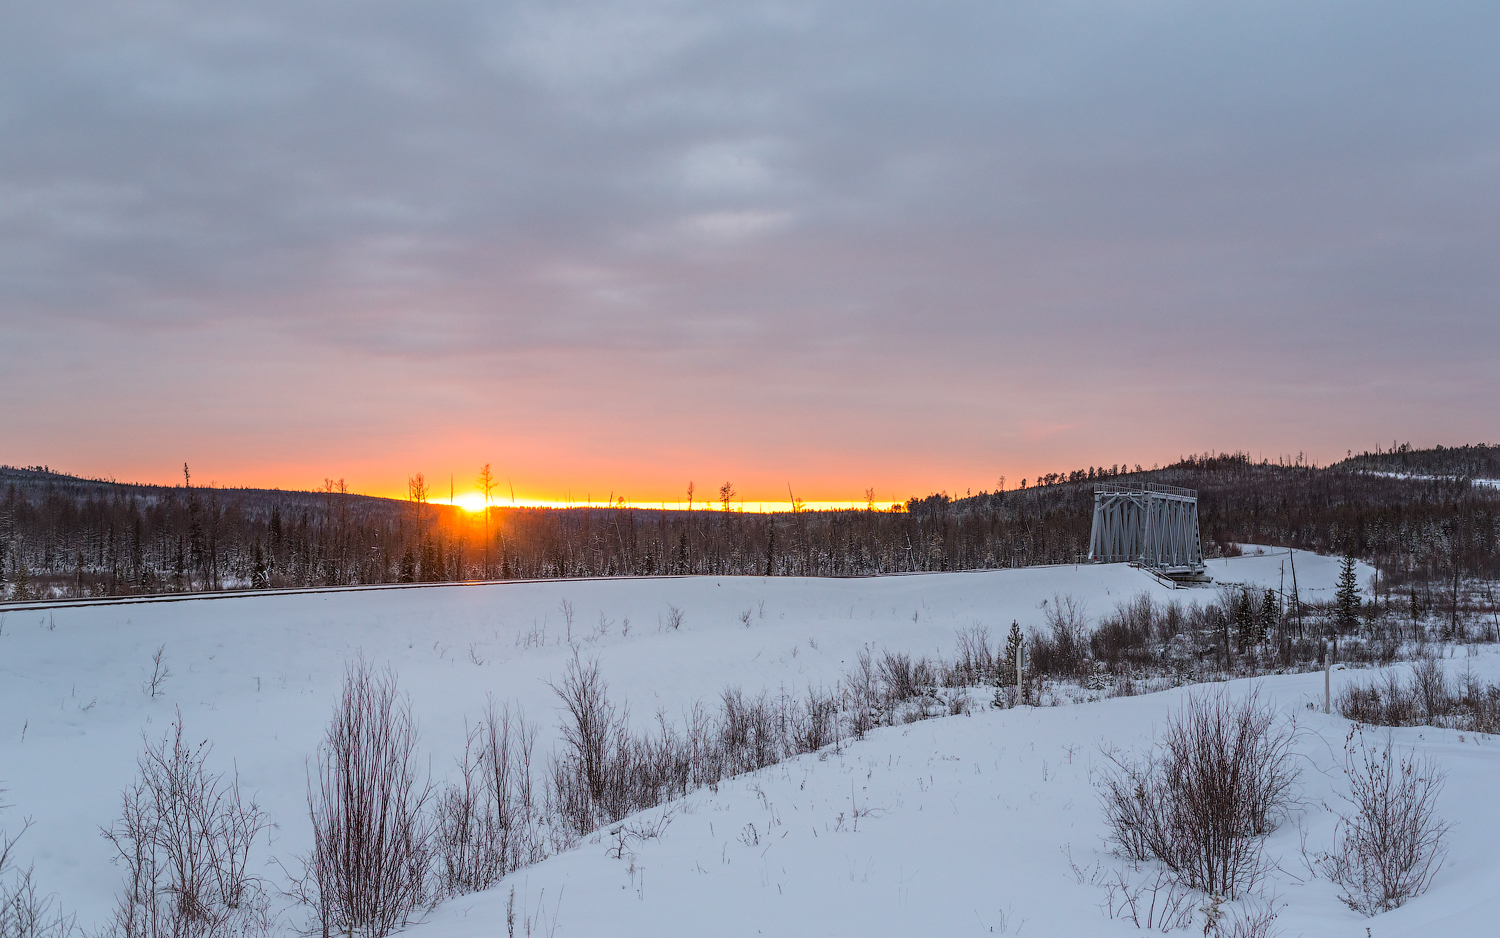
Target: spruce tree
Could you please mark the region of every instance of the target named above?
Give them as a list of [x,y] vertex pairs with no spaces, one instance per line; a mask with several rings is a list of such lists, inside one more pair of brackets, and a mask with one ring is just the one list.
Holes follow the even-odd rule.
[[1235,621],[1238,646],[1238,650],[1243,653],[1246,649],[1254,647],[1257,643],[1257,624],[1248,589],[1242,589],[1235,610]]
[[1274,590],[1268,587],[1263,595],[1259,611],[1258,636],[1262,642],[1269,638],[1279,623],[1280,613],[1278,599]]
[[1346,554],[1342,561],[1336,596],[1336,612],[1338,629],[1342,634],[1357,631],[1360,598],[1355,569],[1355,561],[1352,555]]
[[[1006,641],[1004,658],[998,663],[994,683],[995,689],[994,704],[997,708],[1006,706],[1003,688],[1016,685],[1017,663],[1024,640],[1018,622],[1014,620]],[[1017,700],[1020,700],[1021,689],[1017,688]]]

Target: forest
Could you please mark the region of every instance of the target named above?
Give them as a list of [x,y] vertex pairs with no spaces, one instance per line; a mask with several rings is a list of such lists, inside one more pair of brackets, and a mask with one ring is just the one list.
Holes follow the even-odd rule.
[[1197,489],[1205,556],[1232,554],[1242,542],[1352,555],[1377,566],[1385,587],[1457,592],[1459,579],[1500,580],[1500,486],[1500,446],[1423,449],[1393,446],[1390,451],[1356,455],[1330,466],[1252,460],[1246,453],[1192,455],[1163,468],[1096,467],[1046,475],[1027,486],[954,498],[943,492],[909,500],[897,510],[792,511],[760,515],[730,509],[660,510],[623,507],[543,508],[496,507],[475,514],[429,501],[419,474],[407,501],[357,495],[329,479],[314,493],[193,486],[148,486],[75,478],[43,468],[0,468],[0,595],[7,601],[199,591],[500,579],[682,574],[801,576],[857,576],[1085,562],[1096,481],[1158,482]]

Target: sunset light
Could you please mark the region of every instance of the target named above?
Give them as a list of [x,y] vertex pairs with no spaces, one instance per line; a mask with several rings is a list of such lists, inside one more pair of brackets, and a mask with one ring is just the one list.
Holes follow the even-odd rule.
[[[1500,766],[1500,273],[1500,2],[866,2],[627,0],[360,2],[85,0],[7,4],[0,45],[0,938],[432,938],[978,934],[1110,938],[1123,934],[1464,936],[1494,933],[1500,890]],[[1384,848],[1359,832],[1401,815]]]
[[[606,499],[581,498],[577,499],[517,498],[492,494],[489,505],[494,510],[513,508],[621,508],[666,510],[725,511],[724,504],[716,502],[707,504],[699,501],[690,506],[685,500],[650,502],[618,498]],[[795,510],[818,511],[872,510],[881,511],[904,510],[904,502],[880,501],[871,504],[863,500],[813,500],[796,502]],[[726,510],[733,512],[768,513],[792,512],[794,504],[787,500],[749,500],[733,499]],[[455,494],[450,505],[470,513],[481,514],[485,511],[485,497],[480,491]],[[430,504],[448,506],[451,500],[444,497],[430,500]],[[386,497],[403,498],[395,493],[390,493]]]
[[484,511],[486,506],[484,495],[478,492],[473,492],[458,495],[453,499],[452,504],[466,511],[473,513],[480,513]]

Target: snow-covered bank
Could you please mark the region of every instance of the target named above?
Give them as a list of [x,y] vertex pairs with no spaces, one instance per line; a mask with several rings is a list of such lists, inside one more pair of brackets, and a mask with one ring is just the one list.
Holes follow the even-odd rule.
[[[837,754],[805,756],[683,800],[660,840],[628,839],[622,856],[609,834],[509,878],[498,890],[450,902],[414,933],[429,938],[469,938],[502,921],[511,886],[534,910],[542,897],[560,935],[981,935],[1109,935],[1136,932],[1134,925],[1106,915],[1107,890],[1093,881],[1118,870],[1137,881],[1151,878],[1108,854],[1093,779],[1105,762],[1100,749],[1143,750],[1189,690],[1065,707],[993,711],[878,730]],[[1278,923],[1287,935],[1346,936],[1371,932],[1382,937],[1487,934],[1500,892],[1491,843],[1500,826],[1500,804],[1489,794],[1500,769],[1500,741],[1439,730],[1397,730],[1398,742],[1435,757],[1451,773],[1440,809],[1455,824],[1448,861],[1428,894],[1391,913],[1369,920],[1346,909],[1327,880],[1310,878],[1301,858],[1300,822],[1310,850],[1331,848],[1341,755],[1349,723],[1306,707],[1322,698],[1321,674],[1232,682],[1228,692],[1242,695],[1253,685],[1302,727],[1295,749],[1300,768],[1299,805],[1267,842],[1267,853],[1280,864],[1264,887],[1282,909]],[[1474,659],[1491,680],[1500,676],[1500,655]]]
[[[91,926],[104,920],[121,875],[97,830],[117,816],[119,793],[132,779],[143,732],[158,739],[180,707],[188,735],[215,743],[211,769],[237,764],[242,785],[255,792],[277,826],[258,860],[289,859],[308,846],[305,764],[321,737],[347,661],[356,654],[397,669],[423,727],[423,747],[440,777],[463,748],[463,719],[478,716],[488,694],[520,704],[542,725],[544,753],[556,728],[556,698],[545,682],[559,678],[575,647],[599,659],[615,700],[628,701],[637,721],[651,721],[659,707],[671,716],[735,683],[749,691],[833,684],[865,645],[923,654],[952,653],[956,631],[982,622],[997,639],[1012,620],[1039,626],[1041,602],[1072,594],[1095,616],[1136,595],[1207,601],[1213,592],[1170,591],[1139,572],[1118,564],[851,580],[712,578],[539,583],[425,591],[239,598],[139,607],[108,607],[7,614],[0,637],[0,776],[13,807],[3,822],[36,817],[20,853],[36,859],[38,876]],[[561,934],[619,933],[631,921],[677,921],[653,904],[658,874],[684,912],[719,917],[712,933],[824,930],[787,924],[800,915],[821,922],[810,883],[848,884],[831,906],[888,934],[923,917],[952,930],[999,926],[984,910],[1057,928],[1119,929],[1099,915],[1097,886],[1046,887],[1040,878],[1066,843],[1081,867],[1095,861],[1101,830],[1086,771],[1102,738],[1124,748],[1140,744],[1172,704],[1172,694],[1055,710],[995,712],[880,731],[838,753],[809,756],[689,797],[662,840],[630,844],[645,880],[631,883],[628,860],[602,867],[606,844],[589,844],[517,875],[518,901],[536,900],[544,885]],[[495,894],[458,899],[440,909],[422,929],[496,928]],[[1230,582],[1277,586],[1284,553],[1215,561],[1214,575]],[[1297,572],[1303,594],[1332,589],[1338,561],[1297,553]],[[1321,689],[1321,676],[1268,679],[1278,704],[1296,710]],[[767,852],[759,869],[730,854],[734,846],[765,851],[777,840],[801,845],[778,879]],[[641,905],[590,925],[601,882]],[[171,673],[152,698],[146,683],[158,647]],[[673,886],[676,856],[704,869],[690,885]],[[871,882],[877,894],[909,898],[872,918]],[[776,884],[804,898],[775,907],[767,899]],[[997,896],[955,918],[961,895]],[[722,870],[711,888],[708,856],[716,851]],[[795,837],[792,820],[806,813],[814,819]],[[1353,921],[1334,900],[1331,923]],[[1029,911],[1049,903],[1067,912]],[[566,882],[561,908],[551,905]]]

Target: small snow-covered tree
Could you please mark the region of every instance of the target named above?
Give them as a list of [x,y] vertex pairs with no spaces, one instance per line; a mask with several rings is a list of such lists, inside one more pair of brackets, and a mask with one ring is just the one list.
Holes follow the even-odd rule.
[[[1022,650],[1024,639],[1018,622],[1014,620],[1006,640],[1004,656],[999,660],[994,681],[995,691],[994,706],[999,707],[1008,706],[1003,692],[1003,688],[1016,686],[1018,663]],[[1017,688],[1017,701],[1022,693],[1021,688]]]

